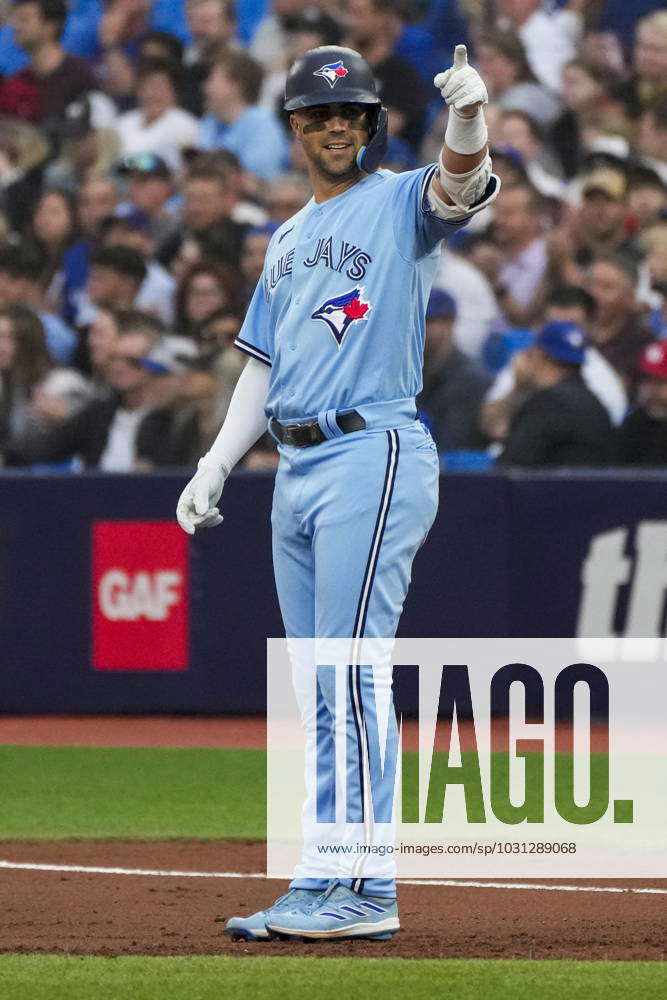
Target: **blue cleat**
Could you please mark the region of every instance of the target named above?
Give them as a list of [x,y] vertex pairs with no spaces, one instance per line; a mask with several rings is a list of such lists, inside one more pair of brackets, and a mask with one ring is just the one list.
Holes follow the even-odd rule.
[[246,917],[233,917],[227,923],[225,932],[231,936],[232,940],[269,940],[277,935],[268,931],[265,922],[274,915],[278,916],[292,912],[306,912],[313,908],[322,895],[322,889],[292,889],[282,896],[269,908]]
[[361,938],[377,940],[389,940],[400,928],[396,899],[361,895],[334,881],[313,907],[296,911],[268,911],[266,925],[269,932],[285,936],[309,939],[320,939]]

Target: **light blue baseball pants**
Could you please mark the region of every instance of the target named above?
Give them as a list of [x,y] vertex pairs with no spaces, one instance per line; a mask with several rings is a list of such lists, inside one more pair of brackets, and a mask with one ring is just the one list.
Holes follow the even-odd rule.
[[[318,445],[299,449],[280,444],[280,462],[276,478],[272,515],[274,572],[287,638],[392,638],[396,631],[411,577],[412,563],[434,520],[438,502],[438,458],[433,440],[420,422],[413,420],[402,425],[335,435]],[[367,691],[365,667],[350,665],[347,709],[352,719],[347,738],[347,796],[348,820],[366,822],[372,802],[376,818],[389,808],[373,759],[361,751],[369,732],[376,733],[375,690]],[[316,730],[324,766],[317,770],[318,809],[326,811],[334,764],[333,690],[324,671],[319,675],[320,693],[316,716],[301,719],[305,727]],[[331,877],[318,873],[317,863],[308,843],[313,834],[304,827],[304,856],[290,887],[325,889]],[[395,897],[394,878],[340,879],[366,895]],[[390,693],[388,749],[397,743],[396,720]],[[364,782],[362,761],[365,756],[370,773]]]

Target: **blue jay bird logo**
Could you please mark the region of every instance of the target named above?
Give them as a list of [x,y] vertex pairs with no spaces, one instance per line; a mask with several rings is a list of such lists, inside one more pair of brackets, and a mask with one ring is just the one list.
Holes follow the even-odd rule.
[[314,72],[313,75],[324,78],[328,83],[332,89],[338,80],[348,75],[348,70],[344,66],[342,59],[336,62],[324,65]]
[[348,330],[352,323],[359,320],[366,320],[371,307],[370,303],[363,299],[364,286],[358,286],[340,295],[326,300],[311,316],[312,319],[319,320],[328,326],[339,348],[341,347]]

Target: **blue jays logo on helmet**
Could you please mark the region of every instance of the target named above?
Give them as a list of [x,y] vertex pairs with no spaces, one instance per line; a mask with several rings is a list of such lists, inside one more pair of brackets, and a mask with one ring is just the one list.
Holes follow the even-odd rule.
[[329,328],[339,348],[340,348],[351,324],[359,320],[366,320],[372,307],[363,297],[364,286],[358,286],[340,295],[326,300],[311,316],[312,319],[319,320],[325,323]]
[[324,65],[314,72],[313,75],[324,78],[328,83],[332,89],[338,80],[348,75],[348,70],[344,65],[342,59],[338,61]]

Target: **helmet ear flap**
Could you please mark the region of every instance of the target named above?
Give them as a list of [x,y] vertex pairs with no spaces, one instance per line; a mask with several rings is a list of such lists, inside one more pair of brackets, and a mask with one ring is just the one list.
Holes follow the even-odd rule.
[[365,172],[370,174],[379,168],[387,150],[388,142],[388,113],[386,107],[382,106],[377,109],[375,117],[375,122],[371,124],[368,144],[360,149],[357,155],[357,165]]

